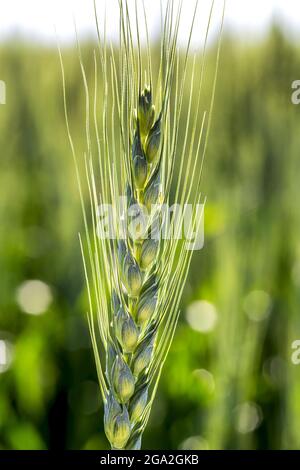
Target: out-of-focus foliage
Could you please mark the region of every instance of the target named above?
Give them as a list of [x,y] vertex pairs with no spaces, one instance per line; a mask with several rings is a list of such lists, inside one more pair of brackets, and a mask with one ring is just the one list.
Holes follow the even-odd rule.
[[[300,207],[300,135],[299,130],[300,108],[291,104],[291,83],[300,77],[300,51],[274,27],[267,38],[259,43],[243,45],[231,36],[224,36],[213,124],[201,191],[207,196],[204,249],[195,255],[182,303],[182,317],[166,365],[144,441],[145,448],[170,448],[203,449],[212,448],[257,449],[300,448],[300,367],[291,363],[292,342],[300,337],[299,293],[300,277],[299,211]],[[0,448],[5,449],[107,449],[102,422],[103,413],[85,317],[87,305],[78,239],[78,233],[83,227],[73,163],[66,134],[62,100],[62,85],[57,51],[18,43],[6,43],[0,49],[0,79],[7,83],[7,105],[0,105],[0,276]],[[84,92],[76,49],[65,49],[63,53],[67,75],[67,91],[72,130],[79,154],[85,149],[84,109]],[[206,87],[211,85],[215,56],[214,48],[209,52]],[[92,47],[85,46],[88,74],[93,75]],[[185,106],[189,97],[188,79],[185,94]]]

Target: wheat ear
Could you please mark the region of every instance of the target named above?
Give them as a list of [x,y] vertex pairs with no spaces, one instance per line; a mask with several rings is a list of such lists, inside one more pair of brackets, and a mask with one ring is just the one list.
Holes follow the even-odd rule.
[[[119,0],[120,12],[120,42],[118,58],[112,45],[107,44],[105,20],[102,36],[95,1],[95,14],[99,43],[98,51],[94,52],[95,85],[92,98],[78,43],[78,48],[86,101],[86,133],[87,149],[84,156],[90,211],[86,210],[85,198],[80,168],[71,134],[66,98],[65,76],[61,52],[60,56],[63,82],[65,112],[68,134],[74,159],[84,217],[85,239],[80,238],[89,303],[88,320],[101,392],[105,407],[104,426],[106,435],[113,449],[140,449],[142,436],[148,421],[160,377],[175,331],[179,314],[179,305],[191,261],[193,250],[188,250],[178,234],[186,212],[181,213],[180,221],[174,217],[169,222],[169,232],[174,234],[172,239],[162,240],[157,229],[165,223],[162,203],[170,203],[170,190],[173,183],[176,189],[172,204],[182,204],[189,201],[195,205],[200,202],[201,195],[199,189],[207,145],[213,107],[220,51],[220,44],[224,15],[223,9],[215,72],[209,109],[202,109],[202,87],[205,75],[207,38],[214,5],[212,1],[198,77],[199,81],[195,83],[197,68],[197,56],[190,57],[190,47],[198,5],[196,0],[193,18],[184,56],[180,54],[177,44],[183,0],[179,1],[177,9],[173,0],[168,0],[165,12],[161,7],[161,49],[159,70],[154,84],[146,12],[142,1],[145,23],[139,25],[138,2],[135,2],[136,21],[134,27],[130,18],[127,0]],[[117,236],[110,239],[103,236],[103,227],[98,222],[100,203],[111,204],[115,209],[111,223]],[[143,208],[153,211],[141,231],[133,237],[129,228]],[[140,27],[145,28],[147,39],[147,57],[145,66],[140,41]],[[183,112],[184,92],[188,85],[190,93],[187,110]],[[201,220],[192,219],[190,230],[197,231]],[[180,122],[184,119],[184,139],[179,139]],[[125,194],[125,207],[118,204],[118,196]],[[145,75],[149,85],[142,88],[142,70]],[[91,134],[93,128],[98,159],[94,158],[95,148]],[[100,88],[98,66],[99,62],[102,79]],[[138,46],[134,47],[134,29]]]
[[[109,386],[105,407],[105,432],[113,448],[121,449],[125,448],[134,449],[140,448],[142,431],[141,423],[149,400],[149,387],[151,379],[150,366],[155,350],[157,333],[159,322],[156,313],[159,290],[159,278],[157,274],[157,260],[159,252],[159,240],[151,236],[150,227],[145,226],[142,233],[132,238],[127,228],[125,240],[118,240],[118,275],[119,281],[113,292],[111,301],[112,319],[106,364],[106,375]],[[135,121],[135,133],[133,138],[130,170],[131,180],[127,182],[127,198],[129,213],[126,209],[124,216],[127,225],[131,222],[130,209],[142,207],[149,209],[153,206],[158,205],[154,218],[160,218],[158,201],[162,198],[161,173],[161,160],[159,153],[162,139],[161,130],[162,118],[161,113],[155,122],[155,108],[152,102],[152,94],[150,88],[145,88],[139,97],[137,114]],[[135,211],[133,217],[138,216]]]

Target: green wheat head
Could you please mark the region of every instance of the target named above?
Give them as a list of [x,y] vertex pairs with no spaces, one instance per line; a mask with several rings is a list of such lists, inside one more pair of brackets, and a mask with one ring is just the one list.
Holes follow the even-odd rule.
[[[87,148],[85,159],[86,178],[90,202],[88,210],[84,199],[80,171],[70,131],[65,95],[65,106],[67,126],[76,168],[83,211],[86,235],[85,243],[80,237],[89,301],[88,320],[101,392],[104,403],[104,425],[106,435],[113,449],[140,449],[143,432],[147,424],[161,374],[174,334],[179,314],[179,304],[184,288],[193,252],[188,251],[178,235],[180,221],[171,219],[169,228],[175,236],[169,240],[153,237],[149,222],[140,235],[133,238],[128,228],[134,217],[130,212],[130,206],[152,208],[151,222],[163,223],[162,203],[201,203],[199,189],[212,112],[220,48],[219,42],[211,101],[208,110],[201,111],[202,85],[205,73],[205,51],[213,7],[212,3],[205,39],[205,43],[198,70],[197,54],[191,55],[190,47],[198,5],[197,1],[184,55],[180,53],[177,42],[183,1],[175,8],[174,0],[168,0],[165,11],[161,7],[161,43],[159,64],[155,74],[148,32],[147,19],[143,1],[136,1],[135,21],[130,18],[127,1],[120,0],[120,43],[118,52],[107,42],[105,25],[102,36],[95,3],[95,12],[99,46],[94,55],[94,86],[91,94],[78,45],[86,100],[86,126]],[[101,203],[112,204],[114,211],[112,223],[117,236],[111,240],[101,236],[98,220],[98,208]],[[184,95],[189,67],[189,104],[184,123],[182,119]],[[141,29],[146,33],[147,41],[146,53],[141,49]],[[121,211],[126,236],[121,236],[118,222]],[[125,210],[119,206],[118,199],[123,194],[126,198]],[[193,220],[190,229],[196,231],[200,220]],[[138,7],[142,9],[144,21],[140,23]],[[98,78],[100,72],[103,85],[99,91]],[[191,112],[192,102],[196,103],[196,115]],[[178,139],[181,125],[185,138]],[[176,189],[170,202],[171,187]],[[63,80],[65,89],[64,69],[62,65]],[[93,145],[96,141],[96,153]]]

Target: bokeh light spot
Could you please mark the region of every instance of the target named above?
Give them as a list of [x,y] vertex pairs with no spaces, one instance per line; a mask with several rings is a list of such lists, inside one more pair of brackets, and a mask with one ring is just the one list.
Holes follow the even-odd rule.
[[0,373],[3,373],[7,371],[11,365],[13,354],[12,344],[8,341],[3,339],[0,339]]
[[261,423],[262,419],[262,412],[260,408],[254,403],[250,402],[246,402],[237,406],[234,411],[235,417],[235,427],[237,431],[241,434],[246,434],[250,433],[254,431],[258,428]]
[[269,315],[271,310],[272,302],[270,295],[266,292],[261,290],[254,290],[249,293],[245,298],[243,303],[243,307],[249,319],[255,322],[259,322],[265,320]]
[[43,282],[39,280],[29,280],[24,282],[18,287],[16,296],[18,304],[24,313],[34,315],[40,315],[44,313],[49,307],[52,301],[52,295],[51,290],[49,286]]
[[268,359],[264,362],[263,367],[263,374],[266,379],[274,385],[278,385],[279,386],[285,383],[287,371],[286,370],[287,367],[285,362],[282,357],[276,356]]
[[208,333],[212,331],[215,327],[217,323],[218,317],[217,311],[214,305],[206,301],[195,301],[189,305],[187,309],[186,316],[188,322],[191,328],[202,333]]
[[193,371],[193,374],[207,392],[207,393],[212,395],[215,390],[215,381],[213,375],[208,371],[204,369],[197,369]]

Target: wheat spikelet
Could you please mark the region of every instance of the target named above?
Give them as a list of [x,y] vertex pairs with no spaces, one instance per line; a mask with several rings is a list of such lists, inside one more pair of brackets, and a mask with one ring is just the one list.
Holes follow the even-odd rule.
[[[95,2],[95,15],[100,49],[94,53],[95,75],[94,90],[92,98],[78,44],[78,48],[86,99],[86,127],[87,149],[85,155],[85,166],[91,211],[86,210],[79,166],[70,130],[66,101],[64,68],[61,55],[66,121],[77,174],[82,204],[86,236],[85,243],[80,237],[89,301],[88,320],[105,413],[104,420],[105,433],[113,449],[140,449],[143,432],[147,424],[163,366],[173,338],[179,314],[179,306],[192,256],[178,236],[185,213],[178,221],[173,217],[169,222],[173,238],[163,241],[159,229],[164,223],[163,203],[170,203],[170,190],[176,174],[174,203],[182,204],[190,200],[197,205],[200,201],[199,186],[206,149],[213,105],[220,49],[219,41],[211,101],[208,111],[201,109],[202,86],[205,70],[205,53],[211,17],[214,6],[212,2],[200,65],[199,82],[195,83],[197,57],[190,58],[190,46],[198,4],[196,0],[194,14],[182,64],[177,44],[182,6],[181,0],[176,10],[173,0],[168,0],[166,10],[162,14],[162,32],[160,66],[154,83],[147,21],[143,0],[139,2],[142,6],[145,20],[142,26],[138,21],[138,2],[135,2],[136,23],[133,27],[126,0],[120,0],[120,45],[118,58],[113,47],[108,45],[105,30],[102,36]],[[117,235],[111,239],[104,236],[102,225],[98,223],[100,203],[111,204],[114,209],[111,225]],[[179,128],[183,113],[184,92],[189,67],[191,79],[188,108],[185,118],[183,142],[179,142]],[[152,211],[143,227],[133,234],[129,229],[139,218],[143,210]],[[143,26],[147,40],[146,66],[141,47],[140,30]],[[199,220],[192,220],[190,228],[197,232]],[[98,62],[103,80],[99,93]],[[118,198],[125,194],[126,202],[122,208]],[[192,116],[192,101],[196,103],[196,114]],[[95,161],[93,139],[96,143],[97,163]],[[144,72],[148,85],[142,86]],[[179,170],[175,172],[176,158]],[[134,30],[137,42],[134,47]],[[105,354],[105,365],[101,351]]]

